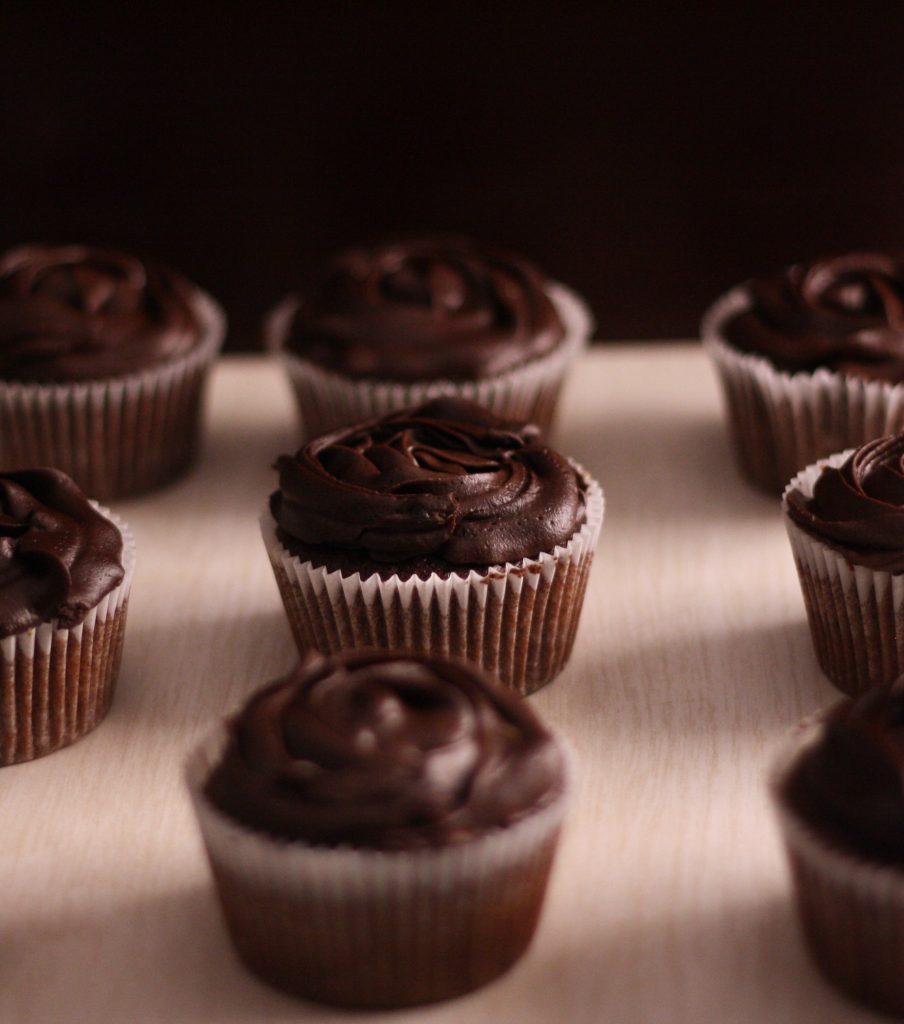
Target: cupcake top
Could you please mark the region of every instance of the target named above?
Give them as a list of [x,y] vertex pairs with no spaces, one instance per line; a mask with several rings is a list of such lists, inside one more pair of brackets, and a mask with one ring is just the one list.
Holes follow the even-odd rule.
[[787,514],[804,530],[845,554],[851,561],[875,570],[896,573],[904,572],[904,433],[867,442],[857,449],[838,466],[825,466],[814,483],[812,497],[795,487],[785,497]]
[[283,455],[277,461],[279,486],[269,503],[280,541],[295,555],[332,569],[391,571],[404,577],[498,565],[536,556],[567,542],[585,520],[584,487],[575,469],[562,455],[539,443],[536,428],[504,421],[480,406],[459,398],[446,397],[360,425],[341,429],[310,441],[293,456]]
[[503,373],[528,361],[548,354],[564,339],[564,326],[547,291],[547,282],[536,267],[516,255],[485,248],[468,239],[436,235],[350,249],[337,255],[299,302],[283,345],[289,350],[325,368],[349,377],[409,381],[428,379],[476,380]]
[[55,618],[61,627],[69,628],[81,622],[89,611],[124,578],[122,534],[115,524],[98,512],[69,477],[55,469],[37,469],[0,474],[0,639],[17,634]]
[[467,663],[375,652],[358,652],[327,658],[314,654],[286,676],[257,693],[230,725],[229,744],[206,784],[206,793],[213,805],[242,825],[283,839],[328,846],[344,845],[383,850],[454,844],[512,824],[552,801],[564,788],[564,764],[559,747],[524,700],[494,684]]
[[162,265],[113,251],[77,246],[26,245],[0,256],[0,379],[42,383],[80,382],[121,376],[157,366],[188,353],[201,339],[205,330],[197,312],[197,291],[187,280]]
[[904,866],[904,692],[897,685],[892,689],[871,690],[857,699],[844,701],[829,713],[816,740],[792,768],[783,785],[782,796],[798,816],[834,844],[861,857],[885,864]]
[[811,372],[823,367],[848,375],[889,382],[904,381],[904,256],[863,252],[798,264],[772,276],[754,279],[746,283],[747,306],[719,325],[720,333],[734,348],[763,356],[779,369],[788,372]]

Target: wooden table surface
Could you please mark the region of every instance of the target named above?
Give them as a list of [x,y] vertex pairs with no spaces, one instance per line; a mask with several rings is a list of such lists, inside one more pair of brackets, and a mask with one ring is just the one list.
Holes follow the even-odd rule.
[[[527,957],[500,981],[468,997],[436,1007],[380,1016],[380,1021],[668,1024],[859,1021],[875,1018],[848,1005],[818,978],[805,955],[791,910],[787,875],[763,782],[777,744],[800,717],[834,698],[812,655],[804,609],[777,502],[750,491],[735,474],[728,452],[713,375],[697,345],[646,345],[604,347],[583,358],[564,395],[555,446],[588,466],[606,489],[607,513],[573,658],[560,679],[530,700],[572,746],[578,771],[575,799],[538,933]],[[134,528],[139,552],[121,676],[112,712],[99,729],[75,746],[0,774],[0,1022],[30,1022],[270,1022],[358,1018],[284,997],[252,979],[235,960],[225,934],[181,775],[184,757],[206,726],[293,662],[293,647],[257,526],[257,513],[273,484],[272,457],[294,447],[295,423],[289,392],[276,367],[259,357],[233,357],[220,363],[212,388],[204,459],[195,474],[162,494],[114,506]]]

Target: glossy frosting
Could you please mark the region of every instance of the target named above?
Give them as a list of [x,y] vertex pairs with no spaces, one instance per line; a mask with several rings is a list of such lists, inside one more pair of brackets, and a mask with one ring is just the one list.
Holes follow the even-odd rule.
[[281,541],[294,551],[299,544],[337,549],[397,568],[409,561],[428,557],[455,568],[494,565],[535,556],[569,540],[584,518],[583,493],[576,472],[564,457],[537,442],[537,430],[503,421],[481,407],[461,399],[442,397],[413,410],[401,411],[370,423],[340,430],[311,441],[295,455],[278,458],[279,488],[271,497],[271,508]]
[[805,753],[787,779],[784,795],[799,815],[831,841],[865,858],[904,866],[904,692],[896,690],[873,690],[855,700],[844,702],[831,712],[816,744]]
[[856,253],[793,266],[778,275],[750,281],[745,287],[750,299],[750,310],[736,315],[721,325],[721,334],[736,348],[765,356],[778,368],[789,372],[812,371],[822,366],[850,375],[892,382],[904,380],[904,257],[877,253]]
[[188,281],[159,264],[140,260],[122,253],[79,246],[32,246],[23,246],[0,256],[0,379],[39,382],[83,381],[115,377],[153,367],[189,352],[201,339],[202,327],[195,309],[195,289]]
[[511,824],[552,799],[564,787],[561,751],[524,700],[492,684],[467,664],[373,652],[361,652],[327,659],[317,654],[253,697],[231,725],[229,744],[205,789],[211,802],[233,819],[249,827],[279,837],[316,844],[391,849],[455,843]]
[[56,617],[63,628],[73,626],[123,579],[121,532],[114,524],[95,510],[70,478],[57,470],[41,469],[0,474],[0,638],[17,634]]
[[789,515],[798,524],[830,545],[841,549],[859,564],[877,570],[897,573],[904,572],[904,433],[868,442],[859,448],[839,467],[825,467],[816,481],[810,499],[799,490],[789,492],[786,500]]
[[346,376],[409,381],[438,378],[475,380],[498,374],[552,351],[564,337],[563,325],[546,291],[546,281],[533,265],[511,254],[482,248],[470,240],[451,237],[427,237],[347,250],[333,260],[316,286],[303,297],[291,323],[285,346],[299,355]]

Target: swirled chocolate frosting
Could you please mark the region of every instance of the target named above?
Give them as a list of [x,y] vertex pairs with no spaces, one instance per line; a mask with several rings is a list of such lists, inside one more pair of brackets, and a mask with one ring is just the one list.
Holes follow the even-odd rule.
[[72,480],[63,473],[52,468],[0,473],[0,637],[12,636],[55,618],[63,628],[77,625],[94,606],[124,578],[121,532],[112,522],[95,510]]
[[282,679],[256,694],[231,724],[229,745],[206,785],[206,796],[225,814],[248,827],[278,837],[320,845],[392,849],[452,844],[507,826],[546,804],[564,788],[563,761],[558,747],[524,700],[492,684],[468,664],[374,652],[360,652],[328,658],[315,654]]
[[405,410],[365,424],[332,432],[306,444],[296,455],[278,458],[279,488],[271,497],[271,508],[281,542],[298,556],[331,566],[331,555],[368,559],[376,565],[421,572],[491,566],[535,556],[567,541],[584,520],[583,490],[576,472],[563,456],[537,442],[536,429],[503,421],[481,407],[458,398],[439,398],[413,410]]
[[564,327],[546,289],[547,282],[533,265],[512,254],[482,248],[470,240],[451,237],[428,237],[346,250],[333,260],[317,284],[302,297],[284,343],[288,349],[324,367],[350,377],[407,381],[436,378],[474,380],[499,374],[552,351],[564,337]]
[[871,441],[860,447],[837,468],[825,466],[815,483],[812,496],[808,498],[799,490],[790,491],[786,499],[788,513],[802,528],[846,554],[857,563],[876,570],[897,573],[904,572],[904,433]]
[[830,713],[819,739],[802,757],[785,784],[784,796],[802,818],[832,842],[865,858],[884,863],[904,865],[904,692],[884,689],[871,691],[856,700],[844,702]]
[[778,368],[788,372],[813,371],[822,366],[849,375],[890,382],[904,381],[904,256],[873,253],[856,253],[794,266],[775,276],[752,280],[746,285],[751,307],[721,325],[721,333],[735,348],[764,356]]
[[188,281],[161,265],[121,253],[79,246],[29,246],[17,248],[0,257],[0,379],[44,383],[88,381],[121,376],[159,365],[189,352],[201,339],[203,328],[195,309],[195,289]]

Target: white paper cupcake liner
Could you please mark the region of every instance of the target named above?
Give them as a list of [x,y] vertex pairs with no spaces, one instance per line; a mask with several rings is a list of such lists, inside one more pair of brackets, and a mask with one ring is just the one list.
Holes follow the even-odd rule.
[[875,570],[850,562],[846,556],[810,534],[791,520],[787,513],[787,493],[796,488],[809,498],[823,466],[840,466],[854,450],[849,450],[822,460],[800,472],[786,487],[783,499],[786,525],[800,580],[816,655],[822,669],[833,684],[846,694],[856,695],[873,686],[888,685],[904,672],[904,575]]
[[400,578],[332,572],[292,555],[276,538],[276,525],[268,508],[260,519],[263,537],[299,651],[315,649],[329,654],[365,646],[471,660],[523,695],[531,693],[552,680],[566,664],[573,646],[589,574],[604,515],[604,499],[600,486],[576,465],[586,485],[586,521],[565,544],[533,558],[460,575]]
[[904,386],[849,377],[827,368],[791,374],[777,369],[764,357],[739,351],[726,342],[721,333],[721,324],[750,307],[750,296],[743,285],[722,296],[706,313],[702,326],[702,341],[716,368],[722,387],[732,446],[741,472],[756,486],[778,494],[788,479],[802,468],[830,454],[904,429]]
[[135,542],[130,528],[108,509],[98,509],[118,527],[123,537],[123,580],[97,604],[77,627],[61,628],[55,619],[18,634],[0,639],[0,765],[8,765],[44,756],[79,739],[102,721],[110,706],[121,660],[127,610],[135,562]]
[[429,380],[410,382],[358,380],[325,369],[284,349],[282,344],[299,303],[297,297],[290,297],[278,306],[269,317],[265,329],[268,347],[278,353],[289,376],[302,417],[305,435],[311,438],[338,427],[385,415],[396,410],[420,405],[437,396],[454,395],[476,402],[505,418],[538,424],[545,432],[550,426],[559,392],[569,367],[587,345],[594,326],[590,312],[581,299],[567,287],[556,283],[548,286],[548,292],[565,326],[565,338],[552,352],[499,375],[475,381]]
[[791,869],[799,915],[806,944],[816,964],[825,977],[849,997],[872,1008],[899,1016],[904,1013],[904,870],[872,863],[829,842],[801,818],[782,795],[794,766],[820,737],[825,712],[801,722],[778,758],[771,777],[771,791]]
[[275,986],[316,1001],[351,1007],[387,1008],[421,1004],[459,995],[489,982],[514,964],[528,946],[537,924],[567,802],[567,787],[550,803],[508,827],[446,847],[391,851],[319,847],[277,839],[236,824],[211,805],[202,790],[225,745],[227,732],[221,725],[189,759],[186,775],[229,931],[240,957],[252,971]]
[[207,374],[220,349],[225,331],[225,317],[217,304],[205,293],[196,291],[196,308],[204,326],[204,336],[191,352],[165,365],[112,379],[70,384],[38,384],[0,381],[0,468],[7,470],[51,466],[73,477],[84,492],[105,500],[145,492],[175,479],[194,463],[198,451],[203,390]]

